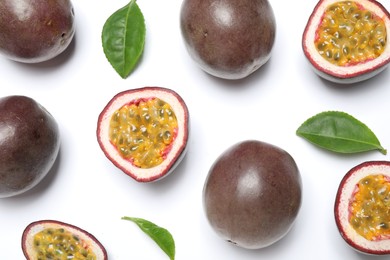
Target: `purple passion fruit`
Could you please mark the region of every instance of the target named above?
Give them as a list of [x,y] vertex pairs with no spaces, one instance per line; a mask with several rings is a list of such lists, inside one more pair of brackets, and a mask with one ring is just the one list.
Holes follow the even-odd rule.
[[300,174],[294,159],[285,151],[273,145],[253,140],[248,140],[234,145],[223,153],[214,163],[210,169],[203,190],[203,203],[206,216],[213,230],[223,239],[240,247],[251,249],[257,249],[267,247],[284,237],[291,228],[298,214],[301,205],[302,187]]
[[65,50],[71,42],[74,35],[74,12],[72,4],[69,0],[2,0],[0,3],[0,53],[12,60],[27,63],[36,63],[46,61],[57,56]]
[[29,190],[38,184],[48,173],[54,163],[58,153],[60,145],[60,141],[58,125],[52,115],[43,107],[31,98],[23,96],[9,96],[0,98],[0,198],[15,196]]
[[316,73],[323,78],[333,82],[345,84],[354,83],[371,78],[385,69],[390,61],[390,43],[387,36],[390,32],[390,14],[381,4],[374,0],[345,1],[335,0],[320,0],[314,9],[309,19],[303,34],[302,41],[304,54],[313,66]]
[[72,225],[54,220],[44,220],[31,223],[25,229],[22,236],[22,249],[27,260],[48,259],[67,259],[90,260],[106,260],[108,259],[106,250],[100,242],[91,234],[84,230]]
[[273,9],[267,0],[243,0],[239,1],[231,0],[184,0],[182,4],[180,18],[181,30],[185,45],[190,56],[203,70],[210,74],[220,78],[229,79],[240,79],[248,76],[265,64],[270,58],[275,39],[276,25]]
[[189,133],[189,113],[186,105],[183,99],[175,92],[169,89],[158,87],[146,87],[130,90],[119,93],[113,97],[100,114],[98,119],[97,134],[98,143],[106,156],[116,166],[129,176],[140,182],[150,182],[162,178],[172,172],[185,155]]
[[335,218],[337,226],[343,239],[353,248],[360,252],[368,254],[379,255],[390,254],[390,162],[384,161],[368,161],[356,166],[349,171],[347,173],[342,180],[338,189],[335,201]]

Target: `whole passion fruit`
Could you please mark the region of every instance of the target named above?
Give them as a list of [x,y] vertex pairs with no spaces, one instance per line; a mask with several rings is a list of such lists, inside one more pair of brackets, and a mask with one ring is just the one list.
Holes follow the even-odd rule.
[[265,64],[270,58],[275,39],[276,25],[273,9],[267,0],[243,0],[239,1],[231,0],[184,0],[182,4],[180,18],[181,30],[185,45],[191,58],[206,72],[217,77],[227,79],[240,79],[248,76]]
[[257,249],[266,247],[276,242],[285,236],[291,228],[298,214],[301,205],[302,187],[300,174],[294,159],[285,151],[278,147],[264,142],[253,140],[248,140],[236,144],[221,154],[210,169],[203,190],[203,203],[206,216],[212,228],[221,238],[238,246],[249,249]]
[[387,66],[390,60],[390,43],[387,36],[390,31],[390,14],[380,3],[374,0],[345,1],[339,0],[320,0],[315,7],[309,19],[303,34],[302,41],[304,54],[313,66],[315,72],[320,76],[329,81],[344,84],[354,83],[369,79],[384,70]]
[[23,193],[37,185],[48,173],[55,161],[57,157],[60,145],[60,138],[58,126],[53,116],[42,106],[30,97],[22,96],[7,96],[0,99],[0,198],[9,197]]
[[189,136],[189,113],[186,105],[183,99],[174,91],[170,89],[158,87],[145,87],[129,90],[119,93],[113,97],[100,114],[98,119],[97,134],[98,143],[106,156],[116,166],[129,176],[140,182],[148,182],[155,181],[170,174],[183,158],[186,152],[188,138]]
[[368,161],[354,167],[346,174],[342,180],[338,189],[335,201],[335,218],[337,226],[343,239],[353,248],[360,252],[368,254],[379,255],[390,254],[390,162],[384,161]]
[[108,259],[106,250],[100,242],[90,233],[73,225],[54,220],[41,220],[29,224],[25,229],[22,236],[22,250],[27,260],[46,259],[67,259],[90,260],[106,260]]
[[74,11],[70,0],[2,0],[0,3],[0,53],[12,60],[27,63],[36,63],[46,61],[57,56],[65,50],[72,40],[75,32],[74,25]]

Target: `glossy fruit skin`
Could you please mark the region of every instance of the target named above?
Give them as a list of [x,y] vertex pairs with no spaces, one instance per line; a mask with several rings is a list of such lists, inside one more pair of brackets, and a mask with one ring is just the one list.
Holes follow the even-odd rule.
[[23,232],[21,242],[23,253],[27,260],[35,260],[35,251],[33,248],[33,236],[40,231],[45,228],[63,228],[67,231],[69,231],[78,236],[83,240],[87,240],[89,245],[91,245],[97,255],[97,260],[107,260],[108,258],[107,252],[105,248],[101,243],[95,236],[83,229],[71,224],[56,220],[40,220],[31,223],[27,225]]
[[[149,182],[154,182],[163,179],[172,173],[185,157],[190,136],[190,116],[188,108],[183,98],[174,90],[167,88],[155,86],[145,86],[147,87],[136,88],[123,91],[116,94],[107,104],[99,115],[97,122],[97,128],[96,133],[98,143],[104,154],[114,165],[136,181],[144,183]],[[171,148],[164,161],[161,165],[148,169],[141,169],[133,165],[129,160],[122,158],[117,150],[111,143],[108,135],[109,121],[115,111],[124,105],[136,99],[148,99],[151,98],[159,98],[165,101],[172,106],[174,112],[179,118],[179,126],[178,135],[174,144]]]
[[0,3],[0,53],[9,59],[25,63],[36,63],[49,60],[57,56],[61,53],[68,47],[74,36],[75,31],[74,24],[74,12],[72,4],[69,0],[2,0]]
[[192,59],[206,72],[217,77],[227,79],[239,79],[244,78],[251,74],[262,66],[270,59],[275,39],[276,29],[276,23],[272,7],[267,0],[244,0],[240,1],[228,0],[184,0],[181,7],[180,20],[181,31],[187,51]]
[[0,198],[9,197],[23,193],[37,185],[48,173],[55,161],[59,150],[60,144],[59,128],[53,116],[44,108],[33,99],[25,96],[8,96],[0,99]]
[[203,203],[206,216],[212,228],[221,238],[238,246],[249,249],[257,249],[266,247],[276,242],[286,235],[291,228],[298,214],[301,203],[302,190],[301,177],[297,166],[293,158],[285,151],[271,144],[255,140],[247,140],[234,145],[220,155],[210,169],[203,190]]
[[385,239],[377,241],[370,241],[362,237],[356,232],[354,230],[348,221],[349,204],[349,199],[355,191],[355,188],[360,179],[370,174],[382,174],[386,176],[390,179],[390,161],[366,161],[355,166],[346,173],[340,182],[336,195],[334,206],[334,215],[336,224],[341,236],[348,245],[355,250],[360,253],[371,255],[390,255],[390,239]]
[[[345,85],[358,83],[369,79],[377,75],[386,69],[390,62],[390,42],[388,38],[387,45],[385,52],[379,57],[371,61],[366,62],[357,66],[350,66],[342,67],[333,65],[318,55],[313,43],[316,36],[316,25],[318,27],[319,19],[323,17],[323,13],[326,7],[336,2],[340,2],[340,0],[322,0],[318,1],[311,14],[305,27],[302,37],[302,48],[305,56],[310,63],[315,73],[322,78],[330,82]],[[361,0],[357,3],[364,8],[369,8],[376,15],[384,19],[387,28],[389,28],[390,18],[390,14],[382,4],[374,0]],[[388,29],[387,34],[390,33]]]

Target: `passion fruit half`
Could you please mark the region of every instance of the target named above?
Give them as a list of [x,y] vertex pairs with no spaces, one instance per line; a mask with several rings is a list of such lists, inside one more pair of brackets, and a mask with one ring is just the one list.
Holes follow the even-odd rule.
[[390,254],[390,162],[386,161],[368,161],[354,167],[346,174],[342,180],[338,189],[335,201],[335,218],[337,226],[343,239],[353,248],[360,252],[368,254],[379,255]]
[[119,93],[112,98],[100,114],[98,119],[97,134],[98,143],[106,156],[116,166],[129,176],[140,182],[149,182],[157,180],[170,174],[184,157],[186,151],[189,134],[189,114],[188,109],[183,99],[174,91],[170,89],[158,87],[145,87],[129,90]]
[[106,260],[108,259],[106,250],[100,242],[93,235],[88,232],[73,225],[54,220],[41,220],[29,224],[25,229],[22,236],[22,250],[27,260],[48,259],[67,259],[90,260]]
[[304,53],[318,75],[329,81],[344,84],[354,83],[369,79],[384,70],[387,66],[390,60],[390,43],[388,36],[390,33],[390,14],[383,5],[374,0],[345,1],[339,0],[320,0],[315,7],[308,21],[302,37],[302,44]]
[[297,166],[291,155],[284,150],[271,144],[255,140],[248,140],[235,144],[220,155],[211,167],[205,182],[203,192],[203,204],[207,219],[218,236],[227,241],[242,248],[253,249],[263,248],[271,245],[283,238],[291,229],[300,209],[302,192],[301,177]]

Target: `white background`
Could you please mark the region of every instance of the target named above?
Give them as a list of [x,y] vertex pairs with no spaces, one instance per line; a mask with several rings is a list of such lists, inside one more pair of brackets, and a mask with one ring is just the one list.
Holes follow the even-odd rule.
[[[31,65],[17,63],[0,57],[1,96],[18,94],[30,96],[47,108],[56,119],[60,127],[62,144],[58,160],[50,174],[34,189],[20,196],[0,200],[0,259],[13,260],[24,259],[20,243],[22,232],[30,222],[43,219],[55,219],[76,225],[94,234],[105,246],[111,260],[141,259],[169,259],[158,247],[132,223],[121,219],[122,216],[142,217],[166,228],[172,233],[176,243],[176,259],[269,259],[310,259],[325,260],[349,259],[368,260],[374,258],[356,253],[341,238],[335,225],[333,211],[335,194],[341,179],[350,168],[367,160],[388,160],[389,156],[376,151],[355,155],[339,155],[317,148],[296,135],[295,131],[307,118],[326,110],[339,110],[349,113],[369,126],[377,136],[384,147],[390,149],[389,120],[390,73],[388,69],[369,81],[349,86],[341,86],[324,81],[314,74],[301,49],[301,37],[308,18],[316,4],[315,0],[301,1],[271,0],[277,23],[276,40],[270,61],[252,76],[240,81],[228,81],[211,77],[199,69],[186,53],[179,26],[180,0],[163,1],[139,0],[138,4],[145,16],[147,31],[144,55],[134,72],[126,79],[120,78],[105,58],[101,45],[101,32],[104,22],[112,13],[126,4],[125,0],[112,1],[74,0],[76,35],[71,45],[64,54],[49,62]],[[286,150],[294,157],[302,175],[303,187],[302,206],[293,228],[284,238],[272,246],[259,250],[245,250],[231,245],[218,238],[207,223],[202,206],[202,189],[210,166],[223,151],[238,141],[256,139],[274,144]],[[145,86],[159,86],[173,89],[183,97],[190,111],[191,136],[186,157],[172,175],[158,182],[146,184],[138,183],[113,166],[99,148],[95,134],[98,115],[109,100],[118,92]],[[390,2],[382,2],[390,10]]]

